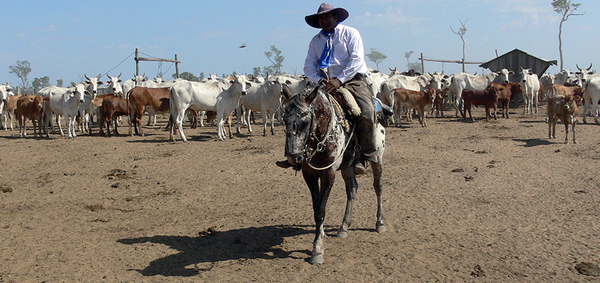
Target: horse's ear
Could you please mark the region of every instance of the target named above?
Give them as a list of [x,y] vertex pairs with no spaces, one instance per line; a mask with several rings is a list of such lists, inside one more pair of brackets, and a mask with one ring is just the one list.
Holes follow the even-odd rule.
[[307,104],[311,104],[316,97],[318,93],[319,89],[319,87],[317,87],[313,89],[313,91],[307,94],[304,99]]

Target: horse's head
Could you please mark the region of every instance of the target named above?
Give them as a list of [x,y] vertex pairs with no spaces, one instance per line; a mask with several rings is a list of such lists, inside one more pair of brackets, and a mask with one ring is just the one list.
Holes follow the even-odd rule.
[[318,93],[318,87],[310,91],[306,91],[292,97],[283,105],[284,111],[283,121],[284,121],[286,128],[286,136],[285,155],[288,159],[288,162],[294,165],[300,164],[304,161],[306,150],[314,125],[315,110],[312,104]]

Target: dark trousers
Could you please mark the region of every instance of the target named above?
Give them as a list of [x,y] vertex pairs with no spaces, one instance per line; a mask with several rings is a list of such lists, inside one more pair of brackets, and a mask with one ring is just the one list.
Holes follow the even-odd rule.
[[359,157],[365,160],[372,161],[376,161],[376,146],[374,138],[375,130],[375,108],[372,95],[364,79],[364,75],[358,73],[354,78],[344,83],[343,87],[347,89],[354,97],[358,105],[361,110],[361,114],[358,118],[356,122],[355,134],[361,149],[360,155]]

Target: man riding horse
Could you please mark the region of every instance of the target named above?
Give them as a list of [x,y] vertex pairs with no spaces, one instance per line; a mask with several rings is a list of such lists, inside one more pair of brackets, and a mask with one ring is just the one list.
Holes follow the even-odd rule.
[[[334,8],[331,4],[322,3],[316,14],[306,16],[305,20],[309,26],[322,29],[319,33],[313,37],[309,45],[308,53],[305,61],[304,72],[306,76],[321,85],[323,90],[335,96],[342,96],[348,91],[354,99],[355,103],[360,109],[351,120],[356,124],[355,131],[360,151],[354,165],[355,174],[366,174],[366,161],[376,162],[376,146],[374,137],[375,121],[375,112],[372,95],[365,80],[367,68],[364,58],[364,47],[360,33],[354,28],[340,24],[350,15],[344,8]],[[293,165],[287,160],[275,162],[279,167],[288,168]],[[326,70],[327,74],[321,74],[320,69]]]

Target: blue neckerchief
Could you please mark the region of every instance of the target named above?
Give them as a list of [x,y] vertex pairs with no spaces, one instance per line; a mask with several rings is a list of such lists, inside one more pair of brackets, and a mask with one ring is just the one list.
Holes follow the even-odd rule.
[[324,69],[328,67],[330,63],[333,51],[332,36],[334,34],[335,30],[330,33],[328,33],[324,30],[320,31],[323,35],[327,37],[327,41],[325,45],[324,49],[320,58],[319,64],[319,68],[323,68]]

